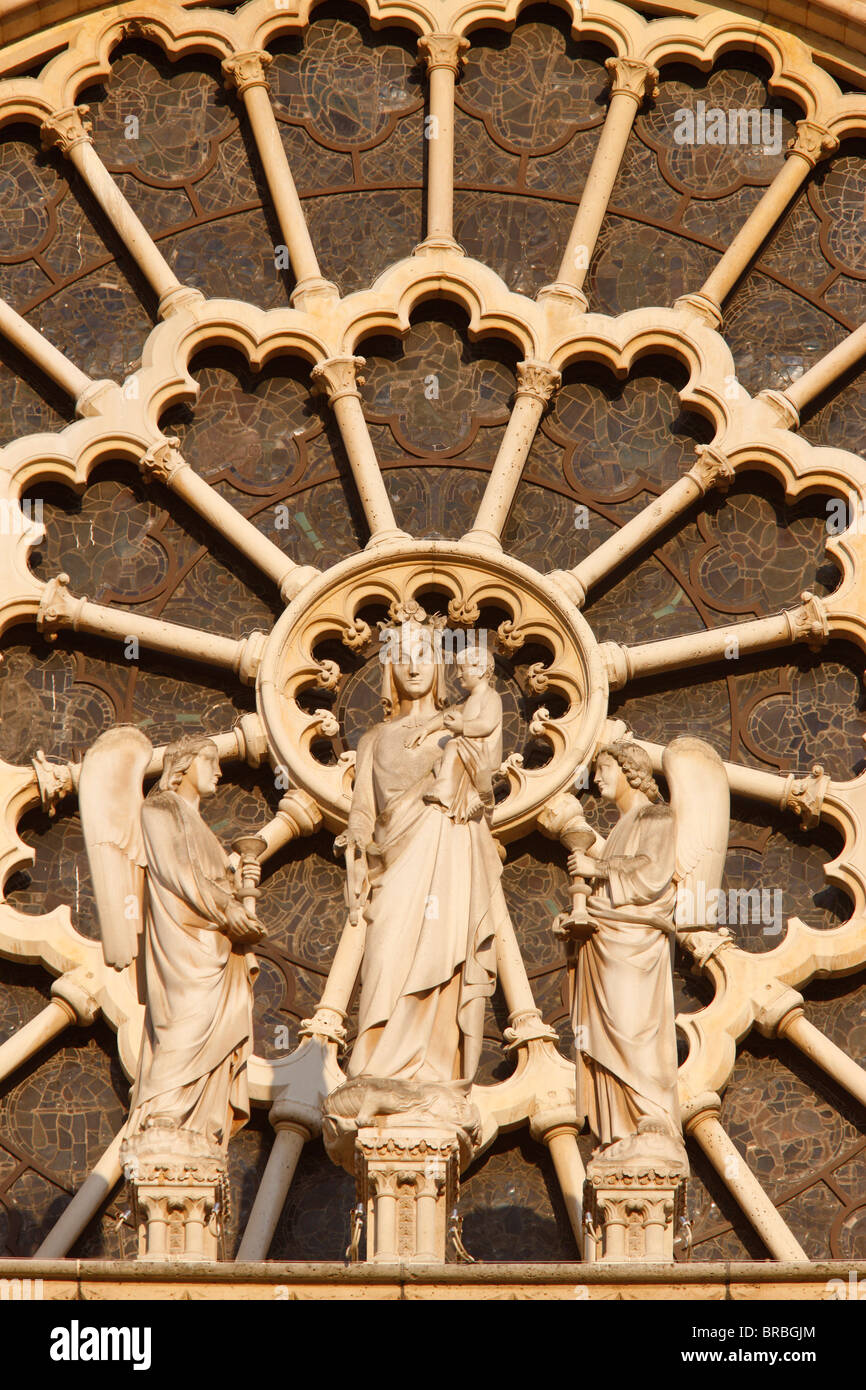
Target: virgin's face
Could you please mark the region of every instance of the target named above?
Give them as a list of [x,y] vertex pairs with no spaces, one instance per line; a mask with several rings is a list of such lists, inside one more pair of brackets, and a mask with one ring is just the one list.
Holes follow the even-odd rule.
[[436,672],[431,634],[428,630],[407,626],[401,632],[398,647],[394,654],[398,659],[392,665],[394,682],[399,699],[418,700],[429,694],[434,688]]
[[436,677],[436,664],[430,661],[423,661],[410,653],[408,661],[393,664],[393,676],[396,689],[400,699],[419,700],[433,690]]

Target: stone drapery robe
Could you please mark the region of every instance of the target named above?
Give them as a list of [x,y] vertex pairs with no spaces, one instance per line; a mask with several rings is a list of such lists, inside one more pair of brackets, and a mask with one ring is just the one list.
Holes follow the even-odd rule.
[[600,881],[587,903],[588,916],[597,929],[579,949],[573,1010],[576,1044],[578,1111],[586,1114],[592,1132],[603,1145],[636,1132],[640,1118],[661,1119],[675,1136],[680,1133],[672,971],[673,922],[675,905],[676,832],[672,809],[663,803],[637,806],[620,817],[598,858],[609,866],[609,879]]
[[146,1014],[142,1051],[131,1101],[130,1134],[143,1127],[147,1119],[156,1115],[171,1117],[179,1127],[201,1133],[223,1148],[249,1117],[246,1061],[252,1050],[252,983],[258,968],[253,954],[235,952],[225,931],[225,905],[234,898],[224,850],[194,807],[174,791],[155,790],[145,801],[140,818],[147,865],[145,900],[145,952]]
[[433,788],[433,769],[442,755],[439,743],[430,738],[417,748],[406,748],[406,739],[417,731],[417,723],[397,719],[374,726],[360,741],[349,827],[350,835],[367,850],[371,891],[365,914],[367,924],[357,1036],[348,1070],[351,1077],[363,1075],[420,1082],[470,1082],[475,1075],[481,1051],[485,1003],[495,987],[495,934],[508,915],[501,885],[501,862],[486,820],[457,823],[442,806],[425,804],[422,797]]

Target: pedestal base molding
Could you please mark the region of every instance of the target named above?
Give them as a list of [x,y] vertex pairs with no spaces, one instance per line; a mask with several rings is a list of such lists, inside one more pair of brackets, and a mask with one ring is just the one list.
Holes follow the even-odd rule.
[[609,1146],[588,1163],[584,1197],[587,1231],[585,1258],[591,1262],[673,1262],[675,1237],[684,1211],[686,1181],[689,1171],[684,1147],[668,1135],[643,1133]]
[[229,1191],[226,1156],[201,1135],[168,1126],[152,1125],[123,1142],[120,1159],[132,1192],[133,1212],[139,1233],[139,1260],[195,1262],[224,1259],[223,1230],[228,1210]]

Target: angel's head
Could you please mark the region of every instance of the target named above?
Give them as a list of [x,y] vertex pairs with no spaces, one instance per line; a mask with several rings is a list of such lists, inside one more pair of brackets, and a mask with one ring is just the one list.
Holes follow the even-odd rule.
[[607,800],[616,800],[620,776],[624,777],[629,787],[644,794],[651,803],[661,801],[661,794],[652,773],[652,766],[648,753],[639,745],[629,740],[619,740],[601,747],[597,757],[595,769],[595,780],[602,796]]
[[188,735],[170,744],[166,749],[162,774],[158,785],[160,790],[192,793],[194,798],[213,795],[221,775],[218,750],[213,740],[201,735]]

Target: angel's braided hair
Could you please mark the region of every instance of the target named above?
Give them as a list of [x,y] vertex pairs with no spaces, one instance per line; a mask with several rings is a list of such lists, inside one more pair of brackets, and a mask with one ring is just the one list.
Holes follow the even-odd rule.
[[208,747],[217,752],[216,745],[212,739],[204,735],[186,735],[166,747],[162,772],[157,789],[175,791],[180,783],[184,774],[188,769],[197,755]]
[[606,754],[613,758],[620,766],[630,786],[644,793],[652,803],[661,801],[661,793],[652,773],[652,766],[649,754],[638,744],[629,740],[618,740],[599,749],[597,757]]

